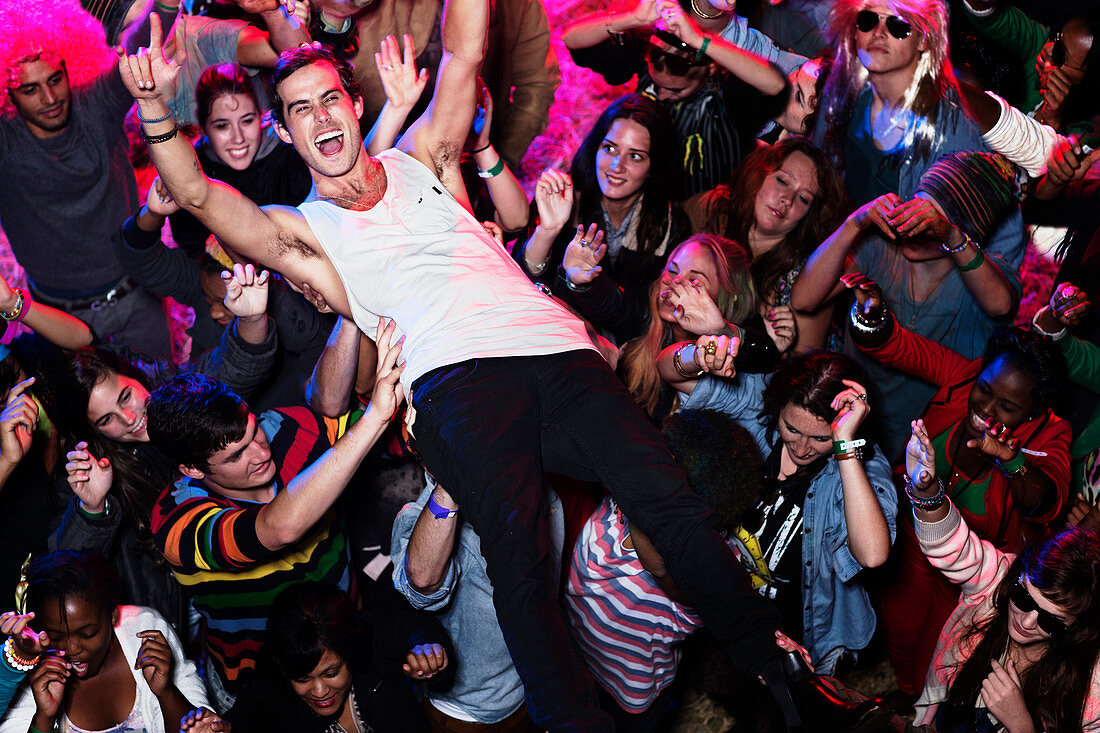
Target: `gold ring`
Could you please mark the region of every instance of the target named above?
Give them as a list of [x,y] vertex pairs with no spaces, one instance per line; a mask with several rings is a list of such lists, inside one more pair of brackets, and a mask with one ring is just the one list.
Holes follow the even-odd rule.
[[708,341],[704,348],[705,354],[713,356],[717,351],[717,346],[715,341]]

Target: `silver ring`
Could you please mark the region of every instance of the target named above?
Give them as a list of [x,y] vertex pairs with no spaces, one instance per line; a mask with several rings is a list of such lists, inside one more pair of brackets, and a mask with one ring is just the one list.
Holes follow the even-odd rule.
[[579,242],[580,246],[585,248],[589,246],[590,242],[587,240],[582,238]]
[[392,71],[394,67],[392,65],[384,64],[383,63],[382,68],[385,71]]
[[856,393],[856,398],[862,402],[866,403],[867,401],[867,394],[865,393],[858,393],[857,395]]

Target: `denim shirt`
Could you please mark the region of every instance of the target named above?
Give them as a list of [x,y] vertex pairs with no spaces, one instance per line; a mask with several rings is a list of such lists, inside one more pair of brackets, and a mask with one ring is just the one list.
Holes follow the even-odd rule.
[[[829,460],[825,467],[812,479],[803,508],[804,535],[802,544],[803,576],[803,643],[816,663],[838,647],[854,650],[862,649],[869,643],[876,627],[876,618],[867,592],[856,578],[862,567],[850,552],[844,512],[843,487],[837,462]],[[742,374],[732,381],[705,375],[697,382],[692,393],[683,403],[683,409],[712,409],[728,414],[751,433],[766,457],[773,449],[765,427],[758,418],[763,404],[762,394],[771,375]],[[873,445],[873,455],[863,463],[869,481],[885,517],[892,543],[896,532],[897,494],[892,482],[890,466],[879,448]]]
[[[391,551],[394,568],[393,581],[396,588],[416,608],[435,612],[451,637],[456,654],[454,683],[442,693],[430,689],[428,697],[460,709],[481,723],[496,723],[510,715],[524,703],[524,688],[516,671],[499,625],[493,601],[493,588],[486,574],[486,566],[480,550],[480,539],[468,522],[462,521],[442,584],[434,593],[423,595],[409,584],[407,548],[414,527],[435,486],[430,480],[415,502],[405,505],[397,517],[392,530]],[[553,492],[548,490],[550,541],[556,557],[560,558],[564,536],[564,518],[560,498]],[[561,572],[558,563],[553,563],[553,573]]]

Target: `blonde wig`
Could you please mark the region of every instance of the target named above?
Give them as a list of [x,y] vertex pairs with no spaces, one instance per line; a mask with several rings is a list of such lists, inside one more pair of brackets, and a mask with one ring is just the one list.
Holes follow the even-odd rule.
[[903,145],[926,158],[942,134],[947,114],[958,115],[959,92],[949,58],[946,8],[941,0],[837,0],[830,17],[830,34],[836,57],[824,89],[819,120],[825,132],[816,134],[837,169],[843,169],[843,152],[844,140],[856,101],[868,84],[869,74],[859,59],[856,44],[856,15],[874,4],[882,5],[909,22],[923,47],[913,78],[903,97],[902,109],[911,114]]

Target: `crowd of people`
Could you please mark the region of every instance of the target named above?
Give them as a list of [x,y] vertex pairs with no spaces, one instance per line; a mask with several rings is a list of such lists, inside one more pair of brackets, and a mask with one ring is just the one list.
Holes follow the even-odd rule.
[[[1100,13],[1085,2],[1041,6],[1029,0],[637,0],[552,25],[541,0],[0,0],[0,162],[0,224],[26,280],[0,282],[0,543],[1,733],[163,731],[658,731],[671,729],[687,686],[703,687],[732,714],[738,731],[1100,732],[1100,323],[1089,300],[1099,286],[1100,63],[1092,60]],[[561,76],[551,33],[585,73],[637,88],[603,108],[565,165],[522,175],[529,146],[546,128]],[[886,653],[898,688],[887,702],[843,686],[835,676]],[[1022,275],[1025,256],[1057,275]],[[168,314],[190,308],[186,336]],[[1038,251],[1036,230],[1057,246]]]

